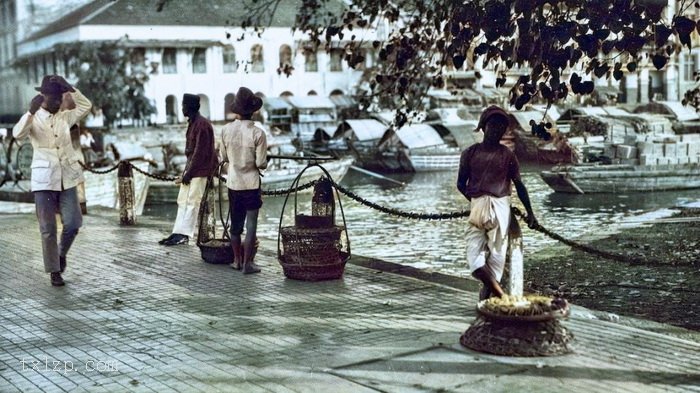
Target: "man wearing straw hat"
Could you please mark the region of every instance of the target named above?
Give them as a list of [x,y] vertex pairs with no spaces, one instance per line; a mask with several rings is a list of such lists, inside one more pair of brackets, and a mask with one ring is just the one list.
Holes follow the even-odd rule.
[[174,181],[181,186],[177,199],[178,209],[174,227],[170,236],[161,240],[159,244],[170,246],[188,243],[190,237],[194,235],[197,222],[200,203],[203,197],[206,186],[207,178],[212,175],[218,164],[215,152],[215,143],[213,129],[210,121],[200,114],[200,97],[192,94],[184,94],[182,104],[182,111],[184,116],[188,117],[188,127],[186,133],[185,153],[187,160],[183,174]]
[[[257,222],[259,210],[262,205],[261,180],[261,171],[267,167],[267,141],[265,131],[252,121],[252,115],[262,107],[262,99],[256,96],[247,87],[241,87],[235,96],[232,108],[232,112],[238,116],[238,120],[229,123],[222,129],[222,162],[228,162],[228,172],[227,184],[229,199],[231,219],[230,237],[234,255],[233,268],[241,270],[244,274],[248,274],[260,272],[260,268],[254,263]],[[245,226],[245,240],[241,244],[241,235]]]
[[[35,89],[42,93],[33,98],[28,112],[24,114],[13,129],[13,135],[19,140],[29,135],[33,150],[31,188],[35,198],[36,212],[41,232],[44,269],[50,274],[52,286],[61,286],[65,284],[61,275],[65,271],[67,264],[66,256],[82,224],[82,218],[76,186],[84,180],[82,168],[72,144],[70,128],[88,114],[92,106],[91,102],[60,75],[48,75],[43,78],[41,86]],[[75,105],[74,109],[61,109],[65,93],[69,93]],[[57,236],[56,214],[59,214],[63,227],[59,244]]]
[[531,207],[527,189],[521,180],[518,161],[514,153],[499,142],[511,125],[510,116],[500,107],[490,106],[481,115],[476,131],[484,130],[484,142],[473,145],[464,151],[461,156],[457,184],[458,189],[471,203],[471,210],[466,238],[467,242],[467,257],[472,275],[483,283],[480,300],[495,296],[501,297],[504,293],[499,283],[503,274],[508,248],[509,228],[512,224],[510,206],[511,183],[515,185],[517,193],[527,212],[527,224],[531,228],[538,224]]

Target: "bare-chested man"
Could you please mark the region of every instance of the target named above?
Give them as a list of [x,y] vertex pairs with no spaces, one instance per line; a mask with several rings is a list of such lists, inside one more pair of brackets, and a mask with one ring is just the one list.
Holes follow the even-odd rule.
[[518,196],[526,209],[528,226],[532,228],[537,224],[530,202],[527,190],[520,177],[519,164],[515,154],[499,142],[510,125],[509,116],[501,107],[491,106],[482,113],[477,129],[483,129],[485,134],[483,142],[471,146],[462,153],[457,183],[457,188],[471,203],[471,212],[466,236],[467,244],[467,257],[472,275],[484,284],[479,299],[484,299],[493,295],[501,297],[504,293],[499,283],[503,273],[508,245],[508,230],[511,216],[510,207],[511,183],[515,185]]

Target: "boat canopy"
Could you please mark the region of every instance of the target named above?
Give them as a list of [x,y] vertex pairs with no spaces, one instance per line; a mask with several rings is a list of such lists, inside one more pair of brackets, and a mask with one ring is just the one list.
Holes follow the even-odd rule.
[[[516,125],[522,130],[527,131],[531,130],[530,120],[533,120],[537,123],[543,121],[543,114],[538,111],[520,111],[516,110],[510,112],[511,116],[515,119]],[[544,121],[552,123],[553,127],[555,127],[554,122],[549,116],[544,117]]]
[[321,96],[290,96],[285,98],[294,108],[301,109],[335,109],[336,106],[330,98]]
[[462,122],[466,120],[477,120],[477,118],[471,113],[460,107],[443,107],[431,109],[426,115],[426,121],[434,120],[432,121],[438,120],[444,123],[457,123]]
[[353,119],[349,120],[346,120],[339,125],[333,137],[350,136],[349,134],[353,134],[358,141],[379,140],[384,134],[388,127],[377,120],[373,119]]
[[700,120],[700,117],[694,109],[684,106],[681,102],[675,101],[657,101],[637,106],[634,111],[636,113],[644,112],[662,114],[673,118],[673,119],[681,122],[694,121]]
[[631,113],[621,108],[614,106],[589,106],[585,107],[579,107],[566,109],[556,121],[569,121],[574,120],[578,117],[592,116],[603,117],[611,117],[630,116]]
[[333,137],[336,131],[336,127],[334,126],[321,126],[316,129],[314,139],[323,138],[321,139],[327,140]]
[[409,149],[415,149],[442,145],[446,144],[436,129],[432,125],[426,124],[413,124],[401,127],[400,129],[396,131],[396,135],[401,143]]
[[448,140],[448,133],[460,149],[465,149],[472,145],[483,141],[483,132],[474,132],[479,121],[474,120],[472,121],[467,121],[450,123],[434,124],[432,125],[442,136],[444,140]]
[[288,101],[283,98],[279,97],[265,97],[263,100],[266,109],[275,111],[280,110],[288,110],[292,108]]
[[345,95],[331,95],[329,98],[334,104],[337,108],[349,108],[353,107],[357,105],[357,103],[353,97]]

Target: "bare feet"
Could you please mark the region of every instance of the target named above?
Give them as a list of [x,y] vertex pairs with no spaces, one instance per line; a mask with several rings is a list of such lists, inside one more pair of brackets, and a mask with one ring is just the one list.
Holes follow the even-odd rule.
[[252,274],[261,272],[261,268],[251,261],[251,262],[244,264],[243,264],[241,269],[244,275],[245,274]]

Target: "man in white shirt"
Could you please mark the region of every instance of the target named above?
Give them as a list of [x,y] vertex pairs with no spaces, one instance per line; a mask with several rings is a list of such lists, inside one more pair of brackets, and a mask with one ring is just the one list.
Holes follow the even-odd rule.
[[[233,268],[242,270],[243,274],[248,274],[260,272],[260,268],[254,263],[257,222],[259,210],[262,205],[261,180],[261,171],[267,167],[267,143],[265,131],[252,121],[252,115],[262,107],[262,99],[256,96],[247,88],[241,87],[236,94],[232,109],[233,113],[237,114],[239,119],[227,124],[222,131],[222,162],[228,162],[228,172],[227,185],[229,198],[231,221],[230,235],[234,256]],[[245,240],[241,246],[241,236],[244,226],[246,231]]]
[[[84,180],[82,168],[79,161],[80,156],[73,147],[70,132],[70,128],[88,114],[92,106],[91,102],[62,77],[57,75],[48,75],[43,78],[41,87],[35,88],[41,93],[32,99],[29,110],[13,128],[13,134],[18,140],[29,136],[34,151],[32,159],[31,188],[35,198],[36,213],[38,218],[42,240],[43,259],[45,271],[51,274],[51,284],[57,287],[65,284],[60,274],[66,269],[66,256],[82,224],[82,218],[76,186]],[[75,104],[75,109],[59,110],[65,93],[69,93]],[[56,214],[60,214],[63,228],[59,245],[57,237]]]

